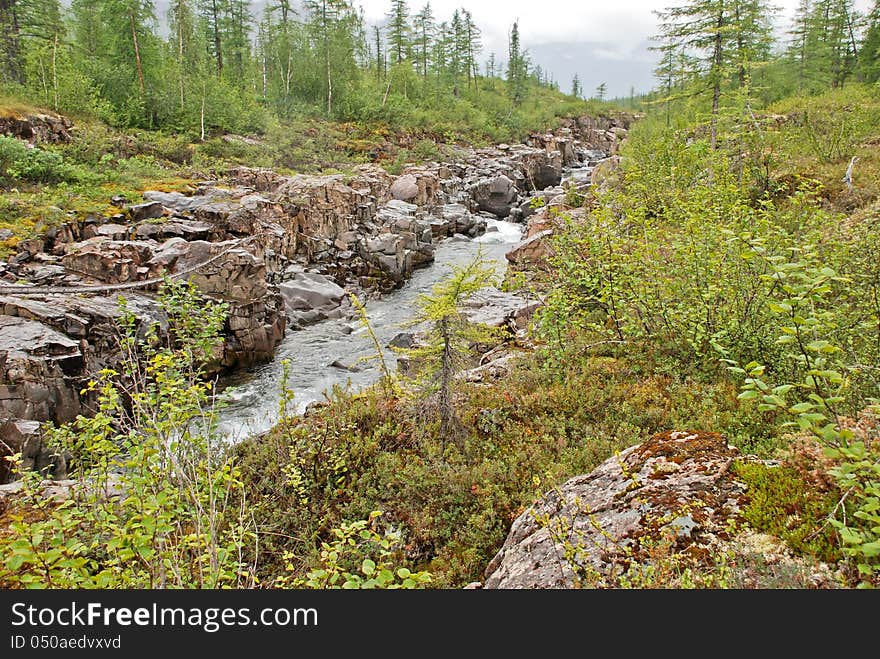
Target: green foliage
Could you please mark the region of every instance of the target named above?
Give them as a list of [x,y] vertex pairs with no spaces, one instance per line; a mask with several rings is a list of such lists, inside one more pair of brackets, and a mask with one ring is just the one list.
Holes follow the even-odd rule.
[[495,269],[483,260],[482,255],[479,251],[472,261],[465,266],[455,268],[450,277],[437,283],[430,294],[422,294],[417,301],[417,311],[411,325],[427,324],[429,329],[420,336],[420,346],[403,351],[414,366],[418,378],[428,391],[436,394],[440,420],[440,436],[443,443],[451,438],[461,450],[460,421],[455,413],[453,400],[455,378],[469,352],[476,346],[490,342],[495,334],[490,328],[471,323],[460,308],[471,296],[495,282]]
[[[120,371],[105,369],[85,389],[97,398],[98,413],[46,431],[52,444],[74,457],[72,475],[78,480],[68,499],[59,503],[42,493],[38,474],[25,474],[24,495],[13,504],[10,527],[0,536],[3,558],[0,567],[0,581],[9,587],[192,588],[242,587],[254,584],[254,566],[241,562],[243,547],[255,541],[255,531],[244,509],[231,508],[232,499],[241,489],[239,468],[223,454],[213,433],[214,413],[208,400],[212,385],[202,377],[202,365],[211,360],[218,343],[226,311],[225,305],[202,301],[193,285],[167,282],[159,299],[168,316],[168,336],[163,339],[155,325],[143,329],[121,302]],[[138,330],[145,331],[145,340],[138,339]]]
[[777,317],[779,335],[776,342],[786,348],[794,368],[787,379],[775,386],[765,381],[765,367],[753,361],[742,368],[732,365],[732,371],[745,377],[739,399],[758,401],[760,410],[781,412],[795,419],[786,423],[816,436],[827,448],[827,456],[838,461],[828,472],[836,479],[839,490],[846,493],[834,511],[841,510],[841,516],[829,518],[831,523],[839,532],[844,554],[853,558],[862,586],[876,583],[880,568],[880,527],[878,514],[878,438],[859,439],[843,424],[841,409],[848,404],[857,410],[871,401],[863,399],[864,392],[851,391],[850,368],[843,359],[844,350],[834,342],[841,324],[847,322],[847,310],[838,302],[850,281],[823,262],[812,245],[789,247],[789,255],[766,255],[760,247],[756,250],[771,266],[766,278],[776,294],[767,305]]
[[62,156],[54,152],[34,147],[30,149],[23,141],[10,137],[0,136],[0,183],[9,184],[18,181],[34,183],[48,183],[62,181],[71,175],[70,169],[66,167]]
[[734,467],[738,478],[748,486],[747,495],[748,502],[742,510],[742,517],[753,529],[771,534],[783,540],[795,551],[812,555],[823,561],[832,562],[839,560],[841,554],[833,528],[825,520],[837,503],[840,493],[835,490],[829,492],[820,490],[797,469],[785,462],[777,467],[769,467],[759,463],[738,462]]
[[[394,561],[400,549],[402,542],[399,532],[385,529],[381,534],[376,528],[381,511],[372,511],[367,519],[341,525],[331,530],[332,540],[321,544],[319,567],[307,573],[304,579],[292,579],[280,576],[278,583],[285,587],[302,587],[316,589],[416,589],[425,587],[432,582],[431,573],[424,571],[411,572],[407,567],[394,567]],[[294,555],[287,553],[284,560],[290,561]],[[293,563],[288,563],[288,570],[294,571]]]
[[[321,543],[333,538],[329,530],[381,508],[404,538],[406,568],[431,572],[434,587],[459,587],[480,578],[487,563],[503,544],[513,520],[532,502],[537,481],[546,488],[589,471],[609,456],[666,428],[684,426],[722,431],[742,448],[768,450],[773,438],[761,435],[770,430],[761,417],[738,408],[735,388],[727,383],[706,382],[693,375],[671,374],[660,355],[636,352],[615,358],[613,348],[589,349],[576,338],[569,342],[565,379],[547,369],[538,354],[524,354],[502,386],[490,387],[461,383],[456,389],[456,409],[463,431],[464,452],[442,448],[437,423],[426,423],[422,401],[401,396],[388,400],[378,388],[355,395],[336,392],[327,404],[258,440],[247,441],[238,447],[250,507],[261,530],[260,577],[263,584],[283,575],[302,578],[320,562]],[[293,553],[292,574],[280,558],[285,551]],[[289,481],[287,464],[295,464],[301,479]],[[357,572],[357,562],[348,571]]]
[[365,330],[374,350],[373,354],[363,359],[366,361],[377,361],[383,376],[379,379],[379,384],[386,396],[391,397],[396,393],[397,388],[396,381],[387,364],[382,346],[374,330],[365,306],[357,296],[353,293],[349,291],[348,296],[358,316],[358,322]]
[[842,89],[818,95],[807,100],[800,98],[782,101],[770,107],[772,112],[784,114],[788,117],[784,131],[787,151],[798,155],[804,154],[815,157],[822,162],[832,162],[855,155],[857,147],[874,135],[880,115],[877,93],[864,86],[850,85]]

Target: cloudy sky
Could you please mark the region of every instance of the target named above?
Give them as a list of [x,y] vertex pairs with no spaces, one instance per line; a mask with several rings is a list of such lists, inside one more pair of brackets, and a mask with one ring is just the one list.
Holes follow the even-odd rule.
[[[482,30],[485,54],[494,51],[500,59],[506,59],[507,33],[513,21],[518,19],[523,46],[531,53],[533,62],[550,71],[563,89],[568,90],[574,73],[578,73],[588,93],[601,82],[606,82],[609,95],[627,95],[632,85],[637,91],[650,89],[653,85],[654,54],[647,50],[649,37],[656,33],[656,17],[652,12],[680,2],[673,0],[489,0],[470,1],[460,0],[432,0],[431,5],[435,16],[442,20],[448,19],[456,7],[466,6]],[[354,0],[364,8],[368,22],[379,22],[383,20],[390,4],[389,0]],[[785,30],[799,0],[775,0],[780,9],[780,29]],[[425,4],[425,0],[407,0],[414,14]],[[856,7],[864,13],[874,0],[856,0]]]

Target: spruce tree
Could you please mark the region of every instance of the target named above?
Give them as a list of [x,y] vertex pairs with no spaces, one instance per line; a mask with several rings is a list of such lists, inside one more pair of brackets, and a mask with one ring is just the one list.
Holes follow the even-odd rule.
[[521,49],[518,25],[518,21],[514,21],[509,37],[507,79],[509,94],[514,105],[519,105],[525,98],[528,70],[527,54]]

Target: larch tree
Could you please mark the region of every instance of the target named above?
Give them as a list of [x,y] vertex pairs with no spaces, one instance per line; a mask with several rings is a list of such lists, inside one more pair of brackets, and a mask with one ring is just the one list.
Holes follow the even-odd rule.
[[63,37],[63,27],[59,0],[0,0],[0,29],[4,33],[0,37],[0,81],[22,84],[26,83],[25,74],[25,62],[27,50],[51,44],[53,49],[57,50]]
[[467,72],[468,86],[472,79],[476,88],[478,74],[477,56],[482,50],[482,42],[481,31],[474,21],[470,11],[462,9],[464,59]]
[[859,68],[861,76],[866,82],[875,83],[880,79],[880,0],[877,0],[867,18],[867,26],[864,37],[860,47],[859,58]]
[[409,9],[405,0],[392,0],[390,10],[387,16],[388,20],[386,31],[389,50],[392,56],[392,61],[396,64],[400,64],[408,58],[410,43]]
[[226,11],[223,19],[224,27],[223,34],[225,38],[224,49],[228,71],[227,79],[235,86],[241,86],[246,83],[251,51],[250,47],[253,24],[253,17],[250,11],[250,0],[226,0]]
[[206,33],[208,47],[208,51],[214,60],[217,76],[222,76],[224,65],[224,18],[227,8],[227,0],[199,0],[199,14]]
[[106,95],[116,108],[120,110],[130,123],[146,127],[154,126],[156,117],[156,95],[161,79],[160,63],[161,57],[154,7],[152,0],[101,0],[99,7],[101,20],[106,29],[101,60],[101,77],[99,81]]
[[180,109],[184,109],[186,101],[187,91],[186,81],[189,75],[196,70],[198,54],[195,47],[196,35],[196,17],[191,0],[172,0],[168,10],[168,22],[170,34],[170,44],[175,63]]
[[311,50],[316,59],[317,66],[321,73],[319,77],[321,92],[328,115],[332,115],[335,98],[339,95],[340,89],[352,79],[356,71],[354,24],[356,20],[356,14],[347,0],[306,0],[303,5],[309,15],[306,28],[311,44]]
[[[768,6],[761,0],[690,0],[684,4],[656,12],[661,21],[659,38],[667,47],[679,50],[686,54],[695,54],[699,59],[711,97],[710,140],[713,151],[717,146],[717,130],[722,92],[731,78],[737,78],[739,84],[745,84],[748,73],[755,58],[769,48],[769,29]],[[768,47],[761,45],[766,41]]]
[[414,29],[413,46],[413,52],[414,62],[423,78],[427,78],[433,39],[436,27],[433,14],[430,3],[427,3],[415,16],[413,22]]

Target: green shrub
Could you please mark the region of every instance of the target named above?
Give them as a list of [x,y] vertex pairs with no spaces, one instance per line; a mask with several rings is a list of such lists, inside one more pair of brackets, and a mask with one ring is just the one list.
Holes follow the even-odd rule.
[[776,536],[785,541],[787,545],[797,552],[810,555],[827,562],[834,562],[842,557],[834,528],[826,521],[841,494],[836,489],[823,492],[805,478],[797,469],[784,463],[777,467],[769,467],[759,463],[737,462],[734,468],[737,475],[748,487],[746,494],[747,502],[742,513],[744,519],[753,529]]
[[5,136],[0,136],[0,181],[9,184],[19,181],[31,183],[52,183],[74,178],[74,172],[67,165],[62,156],[57,153],[36,147],[30,147],[20,140]]

